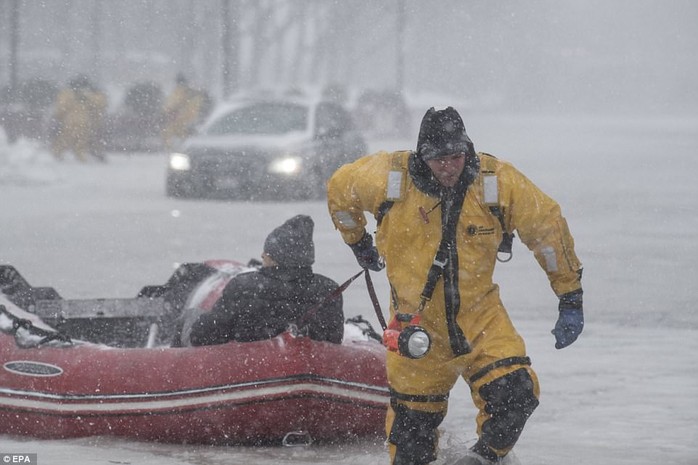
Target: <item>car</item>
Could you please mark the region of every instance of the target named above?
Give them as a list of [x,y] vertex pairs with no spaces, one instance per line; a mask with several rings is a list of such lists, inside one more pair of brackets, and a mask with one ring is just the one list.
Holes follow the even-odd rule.
[[182,149],[170,154],[166,180],[166,194],[171,197],[188,198],[217,198],[254,200],[319,199],[325,195],[325,182],[336,169],[366,153],[367,145],[361,133],[355,129],[349,112],[340,103],[319,99],[286,97],[282,98],[248,98],[226,103],[216,110],[196,135],[185,142]]

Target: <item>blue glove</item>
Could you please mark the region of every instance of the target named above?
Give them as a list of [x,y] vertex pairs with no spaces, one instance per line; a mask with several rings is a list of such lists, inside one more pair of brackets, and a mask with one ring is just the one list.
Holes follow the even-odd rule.
[[562,295],[560,298],[559,311],[559,316],[555,326],[552,332],[556,339],[555,349],[562,349],[572,344],[582,332],[584,325],[582,289]]
[[379,271],[383,269],[385,265],[373,243],[373,238],[369,233],[365,231],[363,236],[357,243],[349,245],[353,252],[359,264],[362,268],[367,268],[373,271]]

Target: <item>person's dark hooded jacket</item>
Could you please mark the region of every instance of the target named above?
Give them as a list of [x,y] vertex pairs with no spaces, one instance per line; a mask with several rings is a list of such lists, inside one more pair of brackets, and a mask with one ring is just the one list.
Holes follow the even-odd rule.
[[[190,341],[194,346],[226,343],[230,341],[246,342],[272,338],[286,330],[290,324],[299,324],[308,311],[338,287],[335,281],[313,272],[314,248],[312,237],[314,223],[309,216],[298,215],[272,231],[265,241],[264,250],[279,265],[237,275],[227,285],[211,312],[203,314],[192,327]],[[343,336],[343,301],[340,295],[323,306],[299,328],[315,340],[341,343]]]

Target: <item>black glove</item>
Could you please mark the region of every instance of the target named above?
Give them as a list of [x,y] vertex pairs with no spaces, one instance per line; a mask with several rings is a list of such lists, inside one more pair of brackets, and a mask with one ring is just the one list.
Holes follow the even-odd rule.
[[552,332],[556,339],[555,348],[560,349],[564,348],[574,343],[582,331],[584,326],[583,305],[583,292],[581,289],[568,293],[561,296],[559,306],[559,316],[555,326]]
[[357,243],[349,245],[353,252],[359,264],[362,268],[367,268],[373,271],[379,271],[383,269],[385,265],[373,243],[373,238],[369,233],[365,231],[363,236]]

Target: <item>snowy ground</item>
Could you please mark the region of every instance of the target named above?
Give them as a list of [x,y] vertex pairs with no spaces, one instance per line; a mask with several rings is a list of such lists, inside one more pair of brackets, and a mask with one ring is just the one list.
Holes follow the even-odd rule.
[[[698,465],[698,324],[696,275],[698,267],[698,118],[569,118],[465,116],[467,126],[477,148],[511,161],[562,204],[584,265],[586,329],[577,344],[557,352],[550,332],[556,317],[556,300],[531,254],[516,242],[514,261],[498,267],[497,276],[505,303],[527,343],[542,385],[542,400],[515,450],[522,465],[617,465]],[[0,263],[11,263],[34,285],[51,285],[66,298],[134,296],[143,285],[164,283],[177,263],[214,258],[248,259],[259,256],[267,232],[296,213],[311,214],[316,222],[317,270],[341,282],[358,269],[350,252],[333,229],[323,202],[259,203],[172,200],[164,196],[164,155],[112,155],[108,164],[53,161],[43,149],[22,141],[9,147],[0,142]],[[56,441],[0,436],[0,452],[37,453],[40,464],[262,464],[388,463],[383,444],[367,442],[334,447],[286,448],[247,448],[157,444],[102,437]],[[474,413],[465,384],[458,384],[452,396],[451,409],[443,425],[444,456],[453,457],[474,438]],[[348,289],[345,299],[347,315],[363,314],[376,323],[364,286],[359,281]],[[412,148],[414,141],[371,141],[372,149]],[[387,301],[387,285],[382,277],[376,276],[379,294]]]

